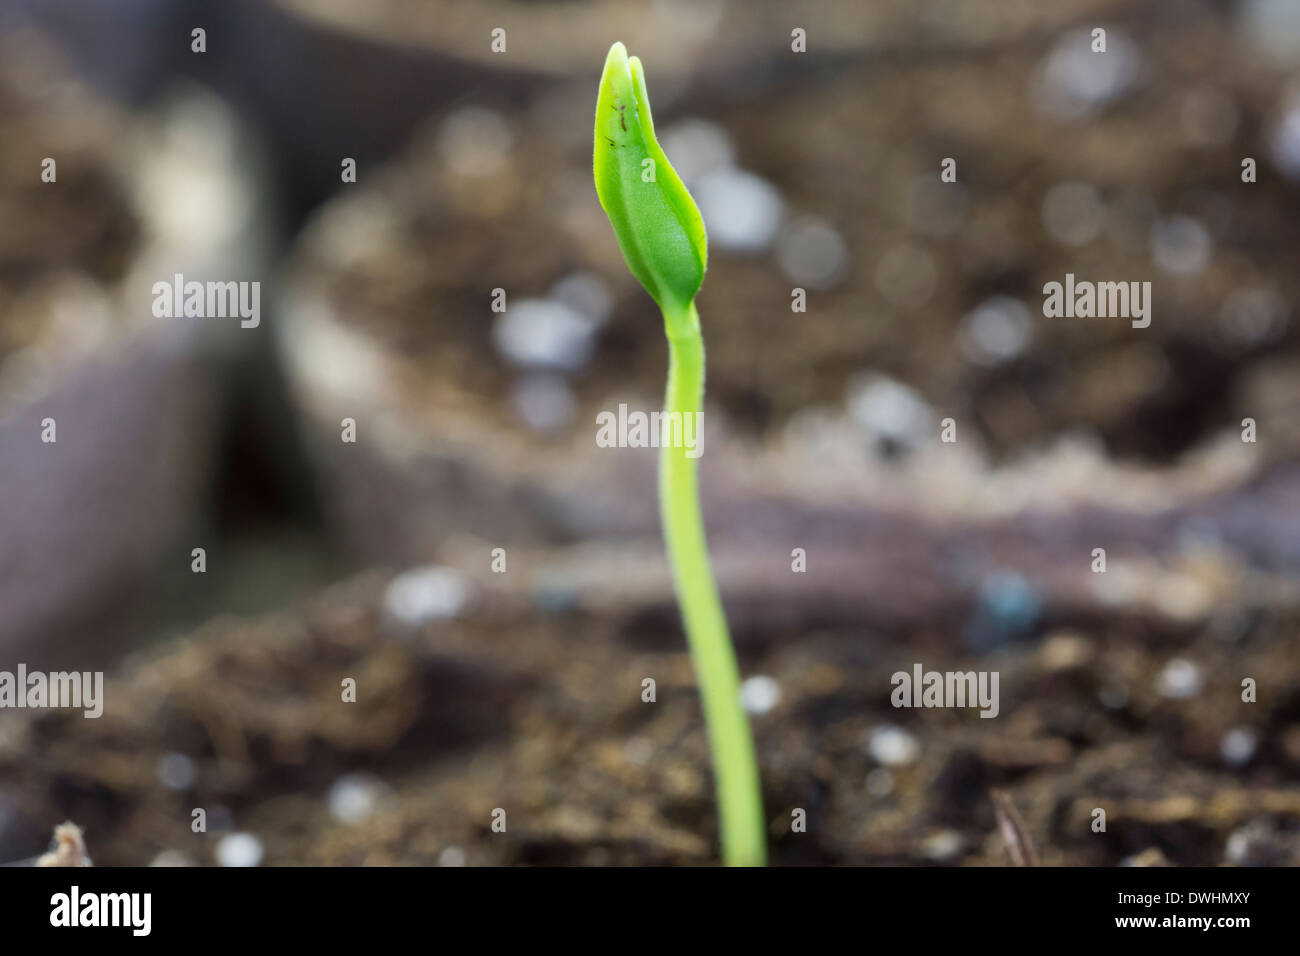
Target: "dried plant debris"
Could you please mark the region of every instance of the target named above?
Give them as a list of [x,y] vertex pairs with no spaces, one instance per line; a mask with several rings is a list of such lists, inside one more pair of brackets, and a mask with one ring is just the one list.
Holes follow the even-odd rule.
[[1039,862],[1035,848],[1021,817],[1008,793],[1001,790],[992,790],[990,794],[998,824],[998,829],[1006,843],[1012,862],[1017,866],[1037,866]]
[[83,833],[80,827],[69,821],[58,825],[55,829],[50,850],[36,859],[34,865],[40,867],[88,867],[94,865],[87,854]]

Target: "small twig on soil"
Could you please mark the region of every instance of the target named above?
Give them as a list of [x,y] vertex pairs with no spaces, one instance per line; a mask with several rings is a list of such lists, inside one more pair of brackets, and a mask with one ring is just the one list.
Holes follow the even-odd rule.
[[999,829],[1007,845],[1013,864],[1017,866],[1038,866],[1039,862],[1037,854],[1023,822],[1008,792],[993,789],[990,793]]

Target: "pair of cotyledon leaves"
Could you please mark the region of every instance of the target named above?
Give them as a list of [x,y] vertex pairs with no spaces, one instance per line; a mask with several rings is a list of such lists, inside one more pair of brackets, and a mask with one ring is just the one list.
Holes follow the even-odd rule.
[[698,208],[656,140],[642,65],[637,57],[629,58],[623,43],[615,43],[609,52],[600,85],[595,119],[594,176],[598,197],[612,225],[628,267],[667,315],[681,315],[690,306],[703,280],[707,259],[705,228]]

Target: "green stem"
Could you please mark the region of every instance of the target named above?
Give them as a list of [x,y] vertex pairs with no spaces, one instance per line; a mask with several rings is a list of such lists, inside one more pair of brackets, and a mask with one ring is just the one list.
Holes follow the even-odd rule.
[[[766,854],[763,811],[757,763],[749,724],[740,702],[738,668],[709,557],[699,501],[696,458],[687,456],[688,449],[672,442],[668,416],[661,439],[659,483],[661,520],[675,585],[701,695],[714,763],[724,862],[728,865],[763,866]],[[669,345],[669,370],[665,411],[680,414],[683,435],[688,414],[700,424],[704,390],[704,351],[697,310],[692,302],[682,312],[664,312]],[[698,443],[701,434],[697,426],[693,432]]]

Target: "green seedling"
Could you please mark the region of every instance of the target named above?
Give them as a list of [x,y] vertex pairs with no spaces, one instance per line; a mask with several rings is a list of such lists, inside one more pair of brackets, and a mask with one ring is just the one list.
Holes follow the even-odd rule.
[[740,703],[738,668],[709,557],[699,501],[696,457],[670,439],[670,422],[700,421],[704,392],[704,349],[695,297],[703,281],[707,261],[706,234],[698,208],[656,140],[641,62],[617,42],[608,54],[599,90],[595,120],[594,173],[596,189],[630,270],[655,300],[662,311],[669,349],[669,364],[659,471],[660,515],[674,583],[700,689],[714,763],[724,862],[730,865],[762,865],[765,861],[763,812],[756,757],[748,721]]

